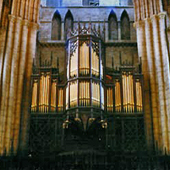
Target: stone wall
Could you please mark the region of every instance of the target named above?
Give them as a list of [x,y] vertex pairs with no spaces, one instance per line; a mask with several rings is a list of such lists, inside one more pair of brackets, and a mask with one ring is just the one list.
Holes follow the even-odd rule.
[[[74,28],[78,28],[78,23],[79,21],[82,26],[86,22],[86,26],[90,21],[92,24],[92,28],[95,24],[97,29],[99,24],[103,30],[105,24],[105,38],[106,48],[106,66],[109,68],[113,67],[110,65],[112,65],[110,61],[114,60],[114,66],[115,68],[120,66],[120,55],[122,59],[122,63],[125,62],[131,62],[132,64],[132,58],[135,66],[139,63],[138,59],[136,41],[136,32],[133,26],[134,20],[134,9],[131,7],[113,7],[115,8],[109,7],[76,7],[64,8],[60,7],[56,8],[48,7],[41,7],[40,12],[40,22],[39,37],[39,41],[42,43],[52,43],[57,45],[58,44],[65,43],[64,36],[64,23],[65,17],[69,9],[72,14],[74,22]],[[61,39],[62,40],[58,41],[51,40],[52,21],[53,15],[57,10],[61,17],[62,32],[61,30]],[[108,35],[109,35],[108,30],[108,19],[110,14],[112,10],[113,10],[116,15],[118,23],[118,40],[109,40]],[[121,16],[124,10],[126,10],[130,20],[130,40],[121,40]],[[42,60],[49,59],[51,58],[51,53],[55,54],[56,52],[61,61],[65,62],[64,61],[64,52],[61,51],[65,49],[63,45],[62,49],[57,47],[52,50],[51,47],[44,47],[46,48],[41,47],[41,56]],[[60,67],[64,66],[60,61]],[[62,70],[64,69],[60,68],[60,72],[64,71]],[[119,44],[118,46],[115,44]]]

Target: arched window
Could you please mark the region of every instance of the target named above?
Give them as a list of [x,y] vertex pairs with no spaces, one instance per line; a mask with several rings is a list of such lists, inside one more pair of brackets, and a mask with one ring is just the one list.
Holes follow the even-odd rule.
[[89,0],[83,0],[82,3],[83,1],[83,5],[89,5]]
[[130,24],[128,15],[126,11],[124,10],[123,14],[122,12],[121,21],[121,39],[124,40],[130,40]]
[[61,19],[60,15],[58,11],[56,11],[53,17],[52,22],[52,32],[51,39],[54,40],[61,40]]
[[108,26],[109,36],[109,40],[117,40],[118,38],[118,26],[116,14],[112,11],[114,10],[112,10],[109,16],[108,21]]
[[70,11],[69,9],[65,17],[65,38],[66,40],[69,30],[73,30],[73,17]]

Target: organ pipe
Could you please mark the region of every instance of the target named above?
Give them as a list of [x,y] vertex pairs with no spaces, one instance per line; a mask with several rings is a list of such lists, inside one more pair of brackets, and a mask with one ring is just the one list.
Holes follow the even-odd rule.
[[70,77],[76,77],[77,76],[78,62],[78,47],[71,57],[70,68]]
[[73,81],[75,82],[71,82],[70,87],[70,107],[73,107],[77,106],[77,93],[78,95],[77,90],[77,81]]
[[58,91],[58,111],[63,111],[63,89],[61,87]]
[[89,106],[90,104],[90,90],[89,92],[90,88],[90,85],[88,81],[82,81],[81,83],[80,81],[79,90],[79,105],[82,106]]
[[121,95],[120,86],[120,82],[116,81],[115,86],[115,111],[117,112],[121,112]]
[[107,90],[107,111],[111,111],[109,112],[113,111],[113,90],[110,86]]
[[140,84],[139,79],[136,83],[136,105],[137,109],[136,107],[137,111],[138,112],[142,112],[143,108],[142,110],[143,107],[142,100],[142,91],[141,82]]
[[89,48],[86,44],[85,41],[82,46],[80,48],[80,74],[83,75],[88,75],[89,73],[89,64],[90,66],[89,61]]
[[104,111],[104,88],[102,84],[101,87],[101,107]]
[[56,90],[57,86],[57,83],[54,81],[53,80],[51,87],[51,111],[55,111],[56,109],[56,92],[57,88]]
[[133,80],[133,75],[128,74],[130,75],[123,74],[125,75],[122,75],[123,92],[123,107],[125,112],[134,112],[134,95]]
[[99,57],[93,49],[92,47],[92,55],[91,53],[92,57],[91,55],[92,59],[92,69],[91,67],[92,71],[92,75],[96,76],[97,78],[99,75]]
[[37,108],[37,98],[38,92],[37,94],[38,87],[38,83],[36,79],[33,83],[32,95],[32,99],[31,110],[32,112],[36,112]]
[[49,89],[50,81],[50,77],[47,73],[47,75],[43,75],[45,74],[43,73],[40,79],[40,85],[39,100],[39,110],[40,112],[44,112],[45,113],[49,111]]
[[92,102],[93,106],[99,107],[100,105],[100,92],[99,83],[95,82],[92,82]]
[[101,60],[100,70],[101,74],[100,72],[101,75],[102,80],[103,78],[103,64]]
[[66,88],[66,109],[68,109],[68,85]]

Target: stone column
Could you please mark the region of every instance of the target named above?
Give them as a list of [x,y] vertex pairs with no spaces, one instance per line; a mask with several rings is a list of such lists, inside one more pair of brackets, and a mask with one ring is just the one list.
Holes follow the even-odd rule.
[[159,149],[161,145],[160,134],[160,123],[159,121],[160,117],[158,113],[160,112],[159,108],[158,97],[158,93],[156,84],[155,61],[154,55],[153,42],[153,37],[152,32],[153,32],[152,28],[151,21],[150,19],[145,19],[145,30],[146,42],[147,57],[150,79],[151,94],[152,108],[152,113],[153,125],[153,129],[155,145],[159,147]]
[[26,65],[26,57],[27,51],[28,33],[29,21],[24,19],[23,24],[22,32],[21,43],[22,41],[21,46],[20,59],[19,66],[18,81],[17,85],[18,87],[17,91],[16,108],[15,113],[14,130],[13,137],[14,139],[13,144],[14,152],[16,153],[18,148],[19,140],[20,125],[21,113],[21,109],[23,89],[24,74]]
[[121,40],[121,21],[118,21],[118,40]]
[[2,12],[3,0],[0,0],[0,21],[1,19]]
[[61,25],[61,40],[64,41],[64,22],[62,22]]
[[[3,68],[4,56],[4,52],[6,40],[6,29],[5,28],[1,28],[0,31],[0,38],[1,36],[0,41],[0,100],[1,98],[2,91],[1,90],[2,86],[2,82]],[[0,109],[1,107],[1,99],[0,101]]]
[[108,28],[109,26],[107,21],[106,25],[105,34],[105,41],[108,42],[109,40],[109,32]]
[[[30,93],[31,87],[30,89],[31,82],[32,66],[33,62],[33,58],[35,58],[36,46],[36,38],[38,26],[38,24],[34,23],[30,23],[29,35],[28,40],[28,51],[26,63],[25,75],[24,79],[27,80],[24,82],[26,82],[24,86],[23,108],[22,113],[21,122],[21,126],[20,143],[20,150],[24,152],[27,148],[28,140],[29,129],[30,111],[30,99],[31,95]],[[29,109],[26,109],[27,108]]]
[[6,127],[5,140],[6,140],[5,144],[6,148],[6,152],[10,154],[10,150],[13,138],[13,129],[14,121],[15,115],[14,117],[15,111],[16,102],[17,96],[17,85],[18,77],[19,59],[20,50],[21,38],[21,29],[22,19],[18,17],[16,17],[16,20],[14,34],[14,43],[12,53],[12,57],[11,74],[10,82],[9,95],[9,100],[7,106],[7,116]]
[[9,26],[7,38],[6,51],[4,59],[3,73],[2,82],[3,82],[2,87],[1,107],[0,122],[0,153],[1,155],[4,151],[4,145],[5,141],[4,136],[6,130],[5,128],[7,113],[7,108],[9,93],[9,88],[11,72],[11,67],[12,55],[13,37],[14,25],[15,21],[15,17],[12,15],[10,15],[9,18]]
[[165,99],[165,90],[164,83],[165,81],[163,75],[163,69],[162,56],[161,45],[160,36],[159,19],[157,15],[155,15],[151,17],[152,21],[153,33],[154,39],[153,37],[154,46],[155,62],[156,68],[156,72],[158,88],[159,99],[160,107],[160,113],[162,133],[162,151],[167,150],[169,150],[169,142],[167,130],[168,130],[167,117],[167,111]]
[[152,126],[151,113],[150,92],[149,75],[148,68],[148,64],[146,50],[145,30],[145,26],[143,21],[140,21],[136,22],[137,37],[138,49],[138,54],[142,61],[142,72],[144,76],[144,83],[143,87],[144,89],[144,98],[143,96],[144,102],[144,111],[145,127],[147,142],[147,144],[149,149],[152,148]]
[[163,74],[164,78],[165,92],[165,100],[167,101],[165,101],[167,108],[168,130],[168,134],[169,140],[170,142],[170,124],[169,126],[170,118],[170,65],[168,48],[168,44],[165,30],[166,30],[165,20],[166,14],[164,13],[160,13],[158,17],[159,18],[160,32],[160,38],[162,54],[162,61],[164,76]]

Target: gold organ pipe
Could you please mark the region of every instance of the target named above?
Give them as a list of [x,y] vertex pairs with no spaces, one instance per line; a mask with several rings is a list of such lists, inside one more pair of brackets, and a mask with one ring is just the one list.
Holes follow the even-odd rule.
[[44,90],[45,88],[44,92],[44,96],[45,96],[44,100],[45,100],[43,104],[44,104],[44,112],[48,111],[46,110],[47,100],[47,77],[48,76],[44,77],[44,85],[45,87]]
[[70,76],[73,77],[74,75],[77,76],[77,70],[78,56],[78,49],[76,49],[76,50],[71,57],[71,61],[70,72]]
[[92,74],[96,76],[100,75],[99,74],[99,58],[94,50],[92,48]]
[[108,88],[107,91],[107,110],[109,111],[113,111],[113,92],[112,88]]
[[80,72],[84,75],[89,74],[89,47],[85,44],[87,43],[83,43],[83,44],[80,48]]
[[42,75],[40,78],[40,84],[39,97],[39,111],[41,111],[41,102],[42,90]]
[[124,75],[122,76],[123,84],[123,103],[124,111],[127,112],[134,112],[134,99],[133,84],[133,76],[131,75]]
[[52,82],[51,95],[51,111],[55,111],[56,105],[56,83],[54,82]]
[[43,80],[43,84],[44,88],[43,95],[43,112],[45,112],[45,104],[46,98],[45,100],[46,94],[45,92],[46,88],[45,79],[46,79],[44,75]]
[[142,111],[142,94],[141,83],[140,82],[136,82],[136,99],[137,111],[140,112]]
[[31,111],[34,112],[36,111],[37,103],[37,82],[34,82],[33,85],[32,99]]
[[[120,83],[118,82],[116,82],[115,89],[115,97],[116,95],[115,100],[115,110],[118,112],[122,111],[121,110],[121,101],[120,88]],[[124,84],[123,85],[124,87]],[[123,89],[124,91],[124,88]]]
[[[58,105],[59,111],[61,111],[63,106],[63,90],[61,89],[59,89],[59,94]],[[68,99],[66,102],[66,105],[68,105]],[[68,86],[67,89],[68,91]],[[67,94],[68,94],[68,93],[67,92]],[[67,97],[67,96],[66,95],[66,97]]]

